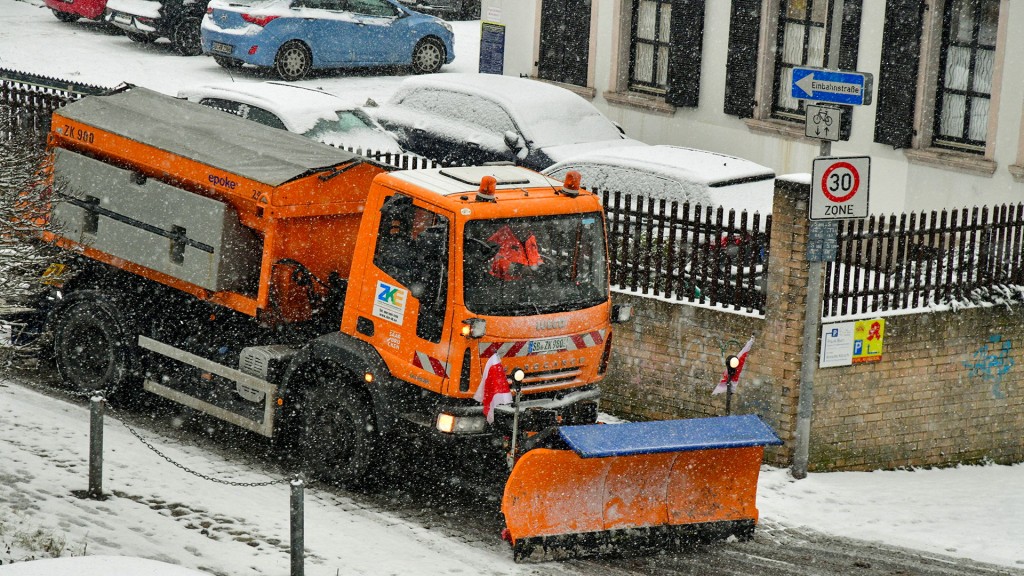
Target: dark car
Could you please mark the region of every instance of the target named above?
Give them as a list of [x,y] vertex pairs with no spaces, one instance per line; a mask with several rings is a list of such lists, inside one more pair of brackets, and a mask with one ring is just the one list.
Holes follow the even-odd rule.
[[201,35],[200,29],[209,0],[168,0],[137,2],[126,0],[108,0],[104,17],[106,22],[124,31],[130,40],[142,43],[149,43],[161,38],[168,38],[177,52],[188,57],[202,54]]
[[481,14],[481,0],[399,0],[404,4],[420,12],[438,16],[450,20],[470,20],[479,19]]
[[627,138],[618,127],[583,98],[568,90],[544,82],[502,75],[450,73],[404,79],[388,104],[369,110],[385,128],[393,132],[406,150],[425,156],[445,165],[476,165],[488,162],[511,162],[539,171],[558,161],[601,148],[644,145],[638,141]]

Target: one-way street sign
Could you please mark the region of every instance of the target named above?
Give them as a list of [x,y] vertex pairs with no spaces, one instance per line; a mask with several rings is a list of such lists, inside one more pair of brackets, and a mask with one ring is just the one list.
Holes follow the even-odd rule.
[[873,76],[867,73],[838,71],[815,68],[798,67],[793,69],[791,96],[798,99],[812,100],[822,102],[851,105],[867,105],[871,103],[872,98]]

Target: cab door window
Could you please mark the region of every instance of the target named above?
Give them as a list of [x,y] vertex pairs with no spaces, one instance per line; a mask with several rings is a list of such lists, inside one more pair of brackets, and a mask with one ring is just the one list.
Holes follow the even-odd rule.
[[397,193],[385,201],[382,210],[374,259],[375,265],[409,290],[410,294],[419,301],[420,307],[417,319],[417,337],[436,343],[441,340],[447,307],[448,272],[449,220],[443,215],[413,204],[412,198]]

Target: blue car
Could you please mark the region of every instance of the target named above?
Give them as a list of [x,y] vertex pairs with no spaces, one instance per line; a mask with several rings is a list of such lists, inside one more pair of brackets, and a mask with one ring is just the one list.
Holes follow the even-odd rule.
[[208,6],[201,28],[203,52],[214,56],[217,63],[226,68],[237,68],[244,64],[273,69],[284,81],[300,80],[312,69],[379,66],[411,66],[415,73],[433,73],[454,59],[453,35],[451,26],[441,19],[416,12],[393,0],[213,0]]

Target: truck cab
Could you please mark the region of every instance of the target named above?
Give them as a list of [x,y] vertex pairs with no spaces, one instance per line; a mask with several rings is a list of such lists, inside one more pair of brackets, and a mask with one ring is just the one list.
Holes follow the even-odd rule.
[[[379,352],[392,374],[416,387],[417,409],[401,416],[455,435],[487,432],[483,408],[473,397],[482,381],[482,368],[496,354],[507,372],[523,369],[521,408],[541,425],[594,423],[597,415],[598,381],[603,377],[609,352],[611,319],[603,212],[596,196],[523,168],[511,166],[485,166],[394,172],[376,177],[361,227],[340,331],[363,340]],[[511,407],[502,407],[495,418],[499,427],[511,416]],[[386,402],[407,407],[410,402]]]

